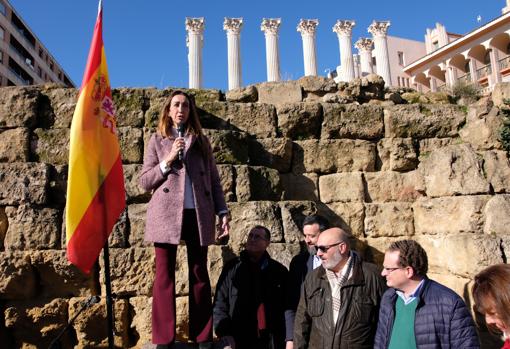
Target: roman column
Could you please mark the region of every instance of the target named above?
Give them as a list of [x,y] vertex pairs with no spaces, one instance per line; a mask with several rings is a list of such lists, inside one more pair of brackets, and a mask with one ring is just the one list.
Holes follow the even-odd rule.
[[281,18],[276,18],[268,19],[264,18],[261,24],[261,31],[264,32],[266,48],[266,57],[267,77],[267,81],[280,81],[280,67],[279,58],[278,37],[278,33],[279,27],[281,23]]
[[387,31],[390,25],[390,21],[373,21],[369,27],[368,32],[372,34],[374,43],[376,59],[376,66],[377,74],[383,78],[385,82],[385,86],[392,86],[390,67],[387,40]]
[[297,27],[297,31],[301,33],[303,44],[304,66],[305,76],[317,76],[316,51],[316,46],[315,37],[316,29],[319,23],[319,19],[301,19]]
[[240,34],[243,23],[243,18],[224,18],[223,28],[227,33],[228,59],[228,89],[230,90],[240,88],[242,84],[241,58],[240,51]]
[[354,63],[352,49],[352,29],[355,25],[355,21],[351,20],[337,20],[336,24],[334,25],[332,29],[337,35],[339,41],[340,57],[340,63],[342,72],[342,76],[340,77],[340,81],[350,82],[355,78]]
[[194,88],[198,89],[202,87],[202,55],[203,37],[203,33],[205,22],[203,17],[197,18],[193,18],[187,17],[185,22],[187,34],[188,57],[189,71],[189,88]]
[[373,73],[372,54],[373,41],[369,38],[360,38],[355,44],[355,46],[358,50],[360,58],[361,70],[361,76],[367,75]]

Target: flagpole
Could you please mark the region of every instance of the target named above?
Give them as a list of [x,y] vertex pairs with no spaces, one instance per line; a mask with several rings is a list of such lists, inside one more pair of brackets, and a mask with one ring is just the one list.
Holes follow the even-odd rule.
[[109,252],[108,239],[107,239],[103,249],[104,265],[104,275],[105,279],[106,299],[107,317],[108,329],[108,345],[109,349],[114,349],[113,322],[113,301],[111,287],[110,267],[109,262]]

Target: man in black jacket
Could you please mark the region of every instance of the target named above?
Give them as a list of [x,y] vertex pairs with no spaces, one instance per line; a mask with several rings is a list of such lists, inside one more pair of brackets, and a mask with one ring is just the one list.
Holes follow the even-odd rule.
[[303,286],[303,290],[296,314],[294,332],[294,349],[329,349],[333,348],[366,349],[373,348],[378,311],[381,297],[385,289],[384,281],[375,265],[363,262],[355,252],[350,250],[348,233],[339,228],[332,228],[320,233],[316,246],[318,255],[321,259],[322,265],[307,275]]
[[286,308],[286,285],[288,271],[284,266],[270,257],[266,250],[270,242],[270,232],[266,227],[256,226],[249,233],[245,249],[240,256],[226,264],[220,276],[216,289],[213,311],[213,321],[216,335],[221,338],[224,346],[234,349],[284,349],[287,335],[285,330],[291,326],[286,320],[285,314]]

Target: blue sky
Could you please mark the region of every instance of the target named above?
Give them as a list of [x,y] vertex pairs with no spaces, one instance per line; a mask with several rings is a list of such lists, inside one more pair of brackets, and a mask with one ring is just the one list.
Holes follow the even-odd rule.
[[[185,43],[186,32],[184,23],[186,17],[205,17],[206,25],[204,34],[203,65],[204,87],[226,90],[227,86],[227,43],[223,23],[224,17],[244,17],[244,26],[241,33],[241,47],[243,86],[265,81],[266,75],[264,34],[259,30],[262,18],[281,17],[280,38],[280,63],[282,79],[297,79],[304,74],[301,36],[295,29],[300,18],[318,18],[320,22],[317,32],[317,54],[319,75],[323,75],[326,68],[335,68],[339,62],[339,49],[337,37],[332,28],[337,19],[353,19],[357,22],[353,32],[353,43],[360,37],[368,37],[367,28],[373,20],[391,20],[389,35],[423,41],[426,28],[434,28],[436,21],[445,24],[447,31],[462,34],[470,31],[479,25],[475,19],[481,14],[482,24],[498,16],[505,5],[505,0],[490,0],[482,2],[471,0],[431,0],[427,1],[393,0],[366,1],[322,0],[260,0],[250,1],[234,0],[184,1],[156,0],[103,0],[104,16],[104,39],[111,83],[113,87],[186,87],[188,83],[187,50]],[[9,0],[24,20],[53,55],[78,87],[81,83],[97,12],[98,0]]]

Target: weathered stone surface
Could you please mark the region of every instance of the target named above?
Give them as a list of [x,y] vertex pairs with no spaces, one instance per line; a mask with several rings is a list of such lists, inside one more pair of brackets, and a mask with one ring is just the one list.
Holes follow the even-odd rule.
[[460,145],[455,145],[432,152],[426,159],[423,159],[419,166],[419,170],[423,176],[425,184],[427,196],[433,197],[487,193],[489,192],[489,185],[483,174],[482,165],[477,155],[469,145],[462,144]]
[[138,127],[143,126],[144,120],[144,110],[148,109],[149,104],[144,95],[144,90],[140,89],[124,88],[117,88],[112,90],[112,96],[116,111],[117,126],[129,126]]
[[505,99],[509,99],[510,97],[510,83],[508,82],[503,82],[496,84],[492,92],[492,100],[494,104],[495,105],[499,107],[504,106],[505,106]]
[[417,201],[413,204],[414,220],[415,230],[416,234],[442,234],[481,233],[483,228],[483,215],[485,205],[491,196],[463,196],[461,197],[449,197],[430,199],[422,199]]
[[300,174],[289,173],[280,175],[282,185],[283,189],[283,200],[303,200],[318,201],[318,175],[315,173],[306,173]]
[[479,150],[502,149],[502,146],[499,137],[500,130],[503,124],[503,120],[502,116],[498,114],[498,108],[493,108],[488,114],[476,115],[476,111],[472,112],[468,112],[468,116],[466,125],[459,132],[460,137],[464,142],[469,143],[476,149]]
[[48,87],[41,90],[40,109],[39,117],[41,126],[44,127],[69,128],[71,125],[72,119],[78,98],[79,90],[74,88],[63,88],[57,85],[49,85]]
[[126,198],[128,203],[138,203],[149,202],[152,193],[143,191],[141,187],[138,184],[138,179],[142,169],[142,165],[138,164],[127,164],[123,166],[124,181],[126,193]]
[[147,110],[145,111],[144,118],[145,119],[144,126],[148,128],[153,128],[157,127],[160,113],[166,99],[171,94],[173,90],[168,88],[163,90],[159,90],[154,88],[151,88],[144,90],[144,94],[149,104]]
[[[5,315],[5,326],[10,330],[13,335],[17,348],[47,348],[67,323],[68,317],[67,313],[68,301],[65,299],[54,299],[49,302],[44,301],[16,302],[11,302],[6,304]],[[63,337],[60,343],[64,347],[72,347],[71,337],[67,332]]]
[[33,157],[40,162],[63,165],[68,163],[69,149],[69,129],[35,129],[32,134],[30,142],[30,150]]
[[301,249],[300,243],[289,244],[291,243],[271,243],[267,250],[271,257],[282,264],[287,268],[288,268],[293,257],[299,253]]
[[129,331],[134,339],[134,343],[136,347],[141,347],[143,344],[152,342],[152,325],[151,321],[152,315],[152,297],[147,297],[142,296],[138,297],[133,297],[129,298],[129,319],[131,319],[130,327]]
[[282,194],[282,188],[278,171],[276,170],[260,166],[235,166],[236,188],[236,195],[237,201],[241,202],[263,200],[271,200],[276,201],[280,199]]
[[406,92],[401,95],[402,99],[403,99],[409,103],[415,103],[428,104],[431,102],[430,101],[426,96],[421,93],[417,92]]
[[175,269],[176,279],[176,286],[175,284],[176,291],[176,295],[181,296],[188,295],[189,291],[189,274],[187,253],[187,249],[184,243],[180,242],[182,243],[177,248]]
[[176,300],[176,339],[182,342],[186,343],[189,339],[189,311],[188,296],[184,297],[177,297]]
[[193,97],[195,101],[197,106],[200,106],[207,102],[213,102],[218,101],[225,100],[222,91],[215,89],[205,89],[180,89],[188,94]]
[[361,172],[351,172],[349,173],[340,173],[322,176],[319,177],[319,192],[321,201],[325,203],[338,202],[364,202],[364,187]]
[[276,109],[278,121],[278,127],[281,134],[285,137],[298,140],[318,138],[321,130],[321,119],[322,109],[320,104],[316,103],[285,103],[277,106]]
[[292,141],[287,138],[265,138],[263,139],[256,139],[249,142],[249,154],[250,164],[253,165],[264,166],[272,168],[284,173],[289,172],[292,158]]
[[451,104],[453,101],[452,97],[447,93],[443,92],[436,92],[428,91],[425,95],[425,96],[428,100],[430,104]]
[[27,162],[29,159],[29,130],[26,128],[16,128],[14,129],[0,129],[0,162]]
[[[155,257],[153,248],[138,248],[120,249],[112,248],[110,251],[110,266],[112,291],[119,296],[150,296],[152,293],[152,284],[154,276],[155,266]],[[99,260],[101,269],[100,278],[100,282],[102,290],[102,294],[105,294],[104,285],[104,274],[102,271],[104,264],[102,254]]]
[[427,252],[429,264],[431,271],[442,271],[446,270],[456,275],[469,278],[488,266],[503,262],[501,252],[499,247],[500,243],[499,239],[481,235],[465,234],[445,236],[417,236],[416,239],[424,248]]
[[245,134],[240,132],[220,130],[204,130],[204,133],[208,138],[211,144],[216,162],[220,164],[245,164],[248,160],[248,143]]
[[6,250],[24,250],[47,249],[58,249],[60,246],[60,222],[61,212],[55,209],[49,208],[42,208],[32,207],[28,205],[21,205],[18,207],[6,207],[5,211],[9,223],[4,243]]
[[8,218],[5,212],[5,207],[0,207],[0,251],[4,251],[4,242],[6,234],[9,224]]
[[375,144],[366,141],[341,139],[341,140],[318,140],[298,141],[294,143],[293,152],[293,173],[313,172],[326,173],[361,171],[373,171],[375,166]]
[[122,163],[141,163],[143,160],[143,141],[142,130],[138,128],[130,127],[119,127],[118,129],[119,143],[121,151]]
[[445,148],[451,145],[458,144],[458,140],[450,138],[433,138],[429,139],[423,139],[419,141],[419,160],[422,161],[428,157],[433,151]]
[[368,105],[357,105],[353,104],[343,105],[329,104],[325,103],[323,107],[324,118],[323,118],[321,138],[326,139],[342,138],[363,139],[376,139],[382,137],[384,128],[383,117],[383,110],[380,106]]
[[234,173],[234,167],[230,165],[217,165],[218,172],[220,177],[221,184],[226,202],[236,201],[235,186],[236,186],[235,182]]
[[132,204],[127,207],[129,224],[130,228],[128,241],[131,247],[141,247],[147,245],[144,243],[145,225],[147,204]]
[[411,138],[385,138],[377,143],[378,154],[381,162],[380,167],[382,171],[390,170],[395,171],[410,171],[416,169],[419,162],[416,150],[417,146]]
[[357,203],[351,202],[349,203],[335,202],[327,205],[321,204],[318,205],[318,213],[327,218],[332,226],[338,226],[354,236],[356,238],[364,237],[364,225],[365,211],[363,203]]
[[283,241],[283,229],[280,222],[281,218],[281,213],[278,203],[267,201],[253,201],[242,203],[230,203],[229,208],[231,212],[232,218],[230,226],[230,234],[231,236],[229,244],[236,255],[241,251],[241,247],[244,243],[249,232],[255,225],[262,225],[268,228],[271,233],[271,242],[279,242]]
[[128,219],[127,208],[123,210],[114,226],[108,240],[109,247],[118,248],[123,248],[128,247],[128,224],[129,226]]
[[484,172],[486,175],[487,179],[496,193],[510,193],[510,162],[507,155],[505,151],[489,151],[484,154]]
[[452,137],[457,136],[459,130],[465,122],[466,116],[463,111],[459,106],[451,105],[396,105],[398,106],[388,107],[384,111],[385,137],[389,138],[396,137],[406,138],[411,137],[420,139],[425,138],[431,138]]
[[44,298],[66,297],[85,296],[89,296],[94,294],[97,288],[97,280],[92,272],[88,275],[83,273],[67,260],[66,250],[50,250],[46,251],[37,251],[30,254],[32,267],[37,271],[39,287],[37,289],[38,295]]
[[370,74],[361,78],[357,78],[347,83],[346,82],[337,84],[341,95],[349,96],[360,103],[365,103],[371,100],[376,99],[382,100],[384,97],[385,86],[384,88],[385,83],[381,76],[374,74]]
[[311,93],[316,95],[321,96],[328,92],[336,92],[337,88],[337,85],[333,79],[328,78],[320,76],[304,76],[297,80],[297,82],[302,88],[304,92],[308,95]]
[[491,198],[486,204],[484,212],[486,217],[484,228],[484,233],[489,234],[497,234],[510,236],[510,195],[496,195]]
[[[79,317],[75,320],[73,327],[76,333],[76,337],[78,341],[76,348],[108,348],[108,328],[105,324],[107,323],[106,304],[105,298],[103,296],[100,302],[92,305],[83,311]],[[129,326],[128,322],[129,304],[127,299],[116,299],[114,308],[113,319],[115,331],[114,332],[114,346],[120,348],[125,348],[129,347],[129,339],[128,332]],[[71,298],[69,301],[69,318],[73,317],[79,310],[82,304],[86,299],[80,298]]]
[[298,103],[302,101],[302,89],[300,85],[296,82],[288,81],[283,82],[268,82],[257,85],[259,101],[261,103],[276,104],[274,105],[285,103]]
[[284,238],[286,244],[298,244],[303,239],[302,230],[302,223],[305,217],[313,214],[317,211],[314,203],[309,201],[281,201],[279,204],[281,212],[281,217],[283,226]]
[[375,237],[392,237],[399,236],[408,237],[414,235],[413,216],[413,211],[410,203],[401,203],[391,202],[393,203],[366,204],[365,211],[365,232],[366,236]]
[[367,202],[385,202],[398,201],[407,202],[414,201],[424,195],[424,185],[422,176],[418,171],[414,171],[406,173],[402,173],[390,171],[380,171],[382,172],[365,173],[364,175],[367,185]]
[[36,277],[30,261],[30,256],[26,253],[16,251],[18,252],[0,252],[0,299],[8,300],[29,299],[33,297],[36,293]]
[[386,93],[384,97],[385,100],[393,102],[395,104],[405,104],[404,100],[401,96],[400,93],[394,92],[389,92],[391,93]]
[[244,87],[227,91],[225,95],[227,101],[230,102],[256,102],[258,98],[258,93],[256,87],[252,85]]
[[49,175],[48,200],[51,202],[61,206],[65,205],[66,199],[67,183],[68,169],[68,165],[55,165],[49,167]]
[[39,88],[32,86],[28,87],[5,87],[0,90],[0,127],[34,127],[37,122],[38,103],[40,98]]

